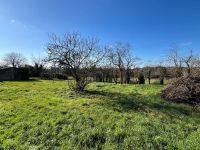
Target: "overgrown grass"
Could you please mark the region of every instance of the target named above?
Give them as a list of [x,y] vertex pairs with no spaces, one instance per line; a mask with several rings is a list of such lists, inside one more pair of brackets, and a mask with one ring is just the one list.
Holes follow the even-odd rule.
[[167,102],[161,99],[159,95],[164,86],[158,85],[120,85],[100,83],[92,83],[82,95],[76,95],[68,90],[66,81],[33,81],[31,82],[4,82],[0,83],[0,149],[39,149],[43,150],[48,149],[135,149],[186,149],[191,150],[200,149],[200,108],[182,104],[175,104]]

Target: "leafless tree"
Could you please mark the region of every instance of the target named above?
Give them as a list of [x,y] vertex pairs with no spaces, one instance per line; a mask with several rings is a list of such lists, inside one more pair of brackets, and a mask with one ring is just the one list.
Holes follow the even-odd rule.
[[164,84],[164,79],[166,78],[167,74],[167,69],[162,63],[161,61],[158,66],[158,67],[159,72],[160,84]]
[[123,76],[124,66],[123,62],[124,54],[125,50],[123,44],[118,42],[119,43],[117,43],[110,49],[109,54],[109,59],[113,65],[113,66],[118,68],[119,69],[120,77],[120,83],[123,84]]
[[192,74],[193,68],[194,68],[197,61],[197,57],[195,55],[194,57],[193,51],[191,48],[189,55],[188,55],[184,57],[183,56],[183,61],[185,64],[187,68],[187,73],[188,75]]
[[32,55],[32,59],[31,57],[32,63],[33,65],[36,64],[44,66],[45,63],[44,58],[42,58],[39,54],[38,56]]
[[3,69],[5,65],[3,61],[0,59],[0,70],[2,67]]
[[148,79],[148,83],[151,84],[151,78],[153,70],[153,67],[149,65],[149,66],[144,67],[146,68],[146,73],[145,71],[146,76]]
[[23,65],[26,61],[26,58],[20,53],[11,52],[11,53],[4,54],[6,55],[3,57],[3,62],[4,62],[6,66],[19,67]]
[[118,68],[116,68],[116,67],[113,63],[114,56],[114,52],[112,48],[112,47],[107,48],[109,49],[108,54],[107,52],[106,60],[104,62],[106,63],[105,67],[110,69],[110,73],[112,76],[114,83],[117,84],[118,83],[119,73]]
[[130,51],[130,46],[126,51],[124,61],[125,71],[125,75],[126,77],[125,82],[128,84],[130,84],[131,79],[131,75],[133,74],[134,69],[135,69],[137,64],[135,63],[140,59],[137,57],[133,57],[132,53]]
[[143,67],[142,71],[143,69],[143,73],[146,79],[147,78],[148,79],[148,83],[151,84],[151,79],[155,71],[155,67],[151,60],[150,60],[146,63],[145,67]]
[[87,84],[91,82],[91,68],[98,65],[102,59],[105,54],[105,47],[101,47],[97,38],[91,37],[86,38],[82,37],[80,33],[78,32],[73,32],[71,33],[67,33],[61,38],[53,34],[50,37],[50,41],[47,45],[47,52],[48,56],[47,60],[50,62],[54,62],[58,64],[60,66],[64,68],[68,68],[70,70],[71,74],[75,81],[75,84],[69,84],[71,89],[72,89],[78,92],[83,91]]
[[[128,84],[130,81],[131,70],[134,65],[134,61],[135,61],[132,56],[130,51],[131,47],[129,44],[125,44],[120,42],[117,42],[111,49],[108,55],[109,55],[108,57],[112,64],[119,69],[120,79],[120,83],[123,84],[125,79]],[[125,78],[124,80],[124,76],[126,76],[126,80]]]
[[44,69],[45,62],[44,61],[40,56],[40,55],[36,57],[37,56],[32,55],[33,70],[35,70],[33,72],[35,73],[33,73],[35,77],[41,77],[42,75],[42,73]]
[[193,65],[192,70],[192,75],[199,76],[200,74],[200,57],[197,55],[195,55],[192,62],[192,67]]
[[200,57],[198,56],[196,56],[194,60],[194,68],[198,69],[200,72]]
[[171,49],[170,53],[168,57],[168,61],[169,61],[171,65],[173,65],[174,68],[175,66],[175,76],[178,77],[182,76],[183,62],[183,60],[179,52],[179,49],[175,44]]

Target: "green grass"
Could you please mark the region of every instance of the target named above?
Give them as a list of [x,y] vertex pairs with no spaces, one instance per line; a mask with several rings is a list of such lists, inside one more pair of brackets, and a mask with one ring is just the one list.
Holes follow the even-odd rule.
[[182,104],[175,104],[167,102],[161,99],[159,95],[164,86],[158,85],[120,85],[100,83],[95,83],[91,84],[83,95],[76,95],[68,90],[66,81],[34,81],[30,82],[4,82],[0,83],[0,149],[39,149],[43,150],[48,149],[119,149],[181,149],[186,149],[191,150],[200,149],[200,108]]

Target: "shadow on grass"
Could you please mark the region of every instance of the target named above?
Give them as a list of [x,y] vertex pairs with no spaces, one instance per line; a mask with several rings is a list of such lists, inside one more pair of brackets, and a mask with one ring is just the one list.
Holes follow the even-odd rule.
[[38,79],[30,78],[32,79],[24,80],[12,80],[12,82],[42,82],[40,81],[42,80]]
[[145,96],[138,93],[126,94],[112,92],[100,91],[90,91],[88,90],[84,92],[86,96],[90,96],[101,97],[102,100],[101,105],[108,108],[108,109],[112,109],[115,111],[121,112],[136,111],[140,111],[147,112],[156,111],[164,113],[170,116],[179,115],[185,115],[189,116],[193,114],[194,113],[199,113],[200,111],[192,108],[194,107],[187,105],[172,104],[174,103],[167,102],[161,99],[159,95],[151,95]]

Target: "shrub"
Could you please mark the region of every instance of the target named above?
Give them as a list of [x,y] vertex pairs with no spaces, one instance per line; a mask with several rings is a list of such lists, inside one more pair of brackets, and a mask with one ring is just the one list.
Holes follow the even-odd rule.
[[17,68],[15,72],[15,80],[29,80],[29,72],[28,68]]
[[170,84],[168,85],[166,89],[162,91],[162,97],[167,100],[175,102],[190,103],[195,104],[200,103],[200,77],[188,76],[186,77],[182,77],[172,80]]
[[43,73],[41,77],[43,79],[47,80],[51,80],[52,79],[52,75],[49,73]]
[[164,78],[160,78],[160,84],[163,85],[164,83]]
[[68,76],[64,74],[55,74],[55,77],[58,79],[67,80],[68,78]]
[[143,74],[141,72],[138,77],[139,83],[140,84],[145,84],[145,78]]

